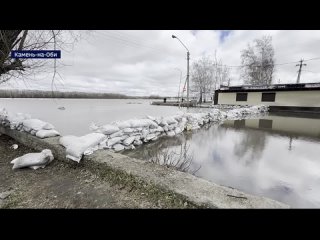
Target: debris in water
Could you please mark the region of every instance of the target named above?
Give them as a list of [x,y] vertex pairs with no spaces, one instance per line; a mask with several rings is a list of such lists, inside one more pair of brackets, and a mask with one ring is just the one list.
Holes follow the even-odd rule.
[[65,107],[61,106],[62,107],[58,107],[59,110],[65,110]]

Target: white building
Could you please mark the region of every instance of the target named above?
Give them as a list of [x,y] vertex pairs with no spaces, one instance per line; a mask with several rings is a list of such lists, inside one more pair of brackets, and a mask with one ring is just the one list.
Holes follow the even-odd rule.
[[257,105],[261,104],[270,106],[270,111],[284,111],[307,112],[320,112],[320,83],[304,83],[300,84],[276,84],[268,86],[245,86],[247,85],[240,86],[222,87],[215,91],[214,104],[225,105]]

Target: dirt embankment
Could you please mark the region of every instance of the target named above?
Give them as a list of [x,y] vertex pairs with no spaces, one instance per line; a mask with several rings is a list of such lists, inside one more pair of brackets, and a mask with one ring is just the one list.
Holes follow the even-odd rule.
[[[0,135],[0,208],[167,208],[159,202],[152,201],[148,198],[147,193],[119,184],[114,184],[106,181],[86,169],[80,165],[65,163],[61,161],[54,161],[49,165],[43,169],[33,170],[28,168],[17,170],[12,170],[12,165],[10,161],[19,156],[35,151],[17,142],[11,138],[5,135]],[[14,144],[18,144],[19,148],[15,150],[10,147]]]

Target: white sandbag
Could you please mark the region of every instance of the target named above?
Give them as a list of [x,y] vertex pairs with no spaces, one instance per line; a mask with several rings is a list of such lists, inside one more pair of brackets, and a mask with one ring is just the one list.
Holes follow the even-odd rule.
[[113,138],[123,136],[124,134],[122,130],[118,131],[110,135],[110,138]]
[[141,135],[137,135],[139,136],[135,136],[135,140],[140,140],[141,139]]
[[80,161],[85,150],[89,148],[97,146],[99,143],[103,141],[106,137],[104,134],[100,133],[91,133],[80,137],[72,136],[64,136],[59,139],[59,143],[65,147],[66,147],[66,152],[67,156],[66,157],[70,159],[75,161],[80,162]]
[[129,146],[125,146],[123,147],[127,150],[130,150],[135,149],[134,145],[130,145]]
[[123,142],[124,145],[127,146],[131,145],[135,139],[135,136],[130,137],[126,138]]
[[155,117],[151,116],[148,115],[147,118],[153,121],[157,120],[156,119]]
[[57,136],[60,136],[60,133],[58,131],[54,130],[40,130],[36,132],[36,136],[40,138],[45,138]]
[[107,146],[112,147],[114,144],[122,142],[121,141],[121,137],[116,137],[114,138],[108,139],[107,144]]
[[128,134],[134,132],[134,129],[130,128],[125,128],[121,130],[124,132],[122,133]]
[[140,140],[136,140],[138,139],[134,140],[133,144],[137,146],[142,144],[143,142]]
[[93,152],[97,151],[99,149],[98,144],[97,146],[91,147],[85,150],[83,154],[84,155],[89,155],[93,154]]
[[131,127],[135,128],[142,127],[142,128],[144,127],[148,127],[157,128],[158,126],[155,122],[149,119],[134,119],[130,121],[131,125]]
[[138,132],[134,132],[130,134],[128,135],[130,136],[141,136],[142,134]]
[[109,135],[119,131],[120,130],[118,126],[113,125],[109,124],[106,124],[99,128],[101,132],[102,133],[106,135]]
[[179,127],[176,127],[174,131],[176,135],[182,133],[183,130]]
[[107,143],[108,139],[108,138],[104,140],[98,144],[98,149],[102,149],[109,148],[106,143]]
[[130,121],[118,121],[116,122],[111,123],[115,125],[120,129],[129,128],[131,127],[131,125]]
[[168,130],[167,135],[171,137],[171,136],[175,136],[175,132],[173,131],[169,131]]
[[154,141],[158,140],[158,136],[156,136],[156,137],[151,139],[151,141]]
[[38,153],[29,153],[15,159],[11,161],[11,164],[14,164],[12,169],[15,169],[27,167],[35,169],[40,168],[40,167],[43,168],[48,164],[53,161],[54,158],[51,151],[52,150],[46,149]]
[[122,141],[128,138],[130,136],[128,135],[124,135],[120,137],[121,142]]
[[123,150],[124,150],[125,147],[123,145],[118,143],[119,144],[115,144],[113,147],[113,149],[117,152]]
[[10,123],[10,127],[11,129],[15,129],[20,125],[21,125],[23,120],[26,120],[31,118],[30,115],[27,114],[17,113],[16,114],[8,113],[7,118],[6,120]]
[[8,115],[8,113],[6,109],[4,107],[0,112],[0,120],[2,121],[6,120],[6,119]]
[[154,134],[148,134],[145,139],[146,141],[147,139],[147,141],[152,139],[156,137],[156,135]]
[[36,135],[37,131],[32,129],[30,132],[31,133],[29,134]]
[[22,123],[27,129],[38,131],[42,129],[50,130],[55,128],[54,127],[53,125],[38,119],[25,119],[27,120],[23,120]]
[[177,126],[177,124],[171,124],[167,126],[168,130],[169,131],[174,130]]
[[163,120],[165,122],[168,124],[176,124],[179,122],[173,117],[164,117]]
[[149,130],[147,129],[143,129],[141,133],[142,133],[141,138],[144,138],[142,139],[147,138],[145,137],[149,134]]
[[43,129],[46,130],[51,130],[55,128],[51,123],[45,123],[47,124],[43,126]]

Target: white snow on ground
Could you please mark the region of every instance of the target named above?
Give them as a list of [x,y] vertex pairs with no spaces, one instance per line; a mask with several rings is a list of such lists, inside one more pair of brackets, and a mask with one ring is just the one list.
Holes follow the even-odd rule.
[[0,112],[0,124],[15,130],[27,132],[40,138],[44,138],[56,136],[58,136],[61,134],[59,132],[55,130],[53,125],[51,124],[38,119],[32,119],[30,115],[26,114],[18,113],[14,113],[8,112],[4,107]]
[[52,150],[46,149],[39,153],[29,153],[15,159],[11,161],[11,164],[15,164],[13,165],[13,169],[23,168],[28,167],[34,169],[43,168],[52,161],[53,161],[54,158],[51,151]]

